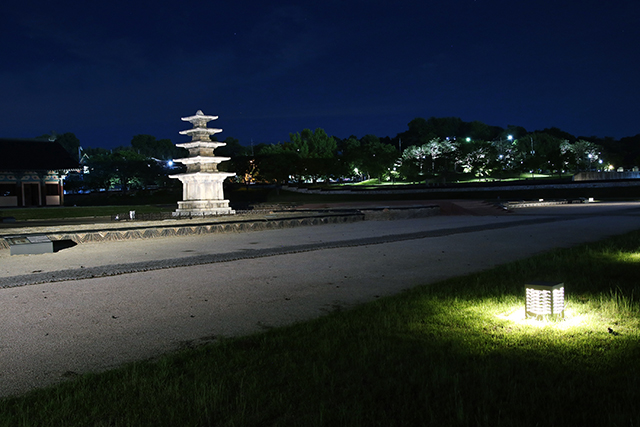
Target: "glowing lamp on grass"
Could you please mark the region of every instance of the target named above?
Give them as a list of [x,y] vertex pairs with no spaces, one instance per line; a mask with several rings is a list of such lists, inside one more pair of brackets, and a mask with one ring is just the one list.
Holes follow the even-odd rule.
[[534,317],[539,320],[544,319],[563,318],[565,305],[564,296],[564,283],[556,282],[530,282],[525,284],[526,304],[525,309],[527,317]]

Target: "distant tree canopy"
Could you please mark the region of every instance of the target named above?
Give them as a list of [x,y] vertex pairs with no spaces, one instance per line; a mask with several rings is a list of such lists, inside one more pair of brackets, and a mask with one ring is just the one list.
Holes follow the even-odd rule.
[[57,142],[62,145],[65,149],[71,156],[74,160],[80,160],[80,142],[74,133],[68,132],[60,135],[54,132],[50,134],[45,134],[37,137],[37,139],[46,139]]
[[247,148],[241,145],[239,141],[235,138],[231,137],[227,137],[223,142],[227,145],[218,147],[215,152],[216,156],[229,157],[234,158],[239,156],[243,156],[247,154]]
[[389,143],[384,143],[377,136],[368,134],[358,140],[354,135],[346,140],[341,142],[341,156],[343,168],[342,176],[353,176],[381,178],[384,174],[388,172],[391,166],[398,159],[398,153],[395,147]]
[[169,139],[164,139],[158,140],[153,136],[140,134],[133,137],[131,141],[131,146],[132,150],[143,156],[155,158],[161,160],[168,160],[186,155],[186,150],[175,146]]
[[492,140],[498,138],[504,130],[500,127],[490,126],[479,121],[465,122],[456,117],[450,117],[440,118],[432,117],[428,119],[420,118],[416,118],[409,122],[407,131],[400,133],[397,137],[402,139],[402,143],[404,147],[415,145],[422,145],[436,138],[451,138],[457,137],[464,138],[469,137],[475,140]]
[[314,132],[309,129],[305,129],[299,133],[290,133],[290,143],[285,145],[285,149],[291,150],[297,158],[298,167],[295,173],[298,180],[305,176],[310,178],[314,182],[320,178],[328,179],[334,173],[333,169],[337,148],[336,140],[332,137],[328,136],[323,129],[317,128]]
[[[401,178],[417,181],[439,177],[445,179],[450,174],[468,173],[481,177],[509,172],[526,173],[542,172],[551,174],[592,170],[610,170],[620,167],[628,169],[640,165],[640,134],[620,139],[574,136],[556,127],[530,132],[520,126],[510,125],[505,128],[491,126],[479,121],[466,122],[457,117],[427,118],[416,117],[407,124],[407,129],[393,137],[380,137],[369,134],[360,138],[353,136],[343,139],[329,136],[323,128],[307,129],[289,134],[289,141],[275,144],[259,144],[246,147],[233,137],[226,137],[224,146],[217,148],[215,155],[231,158],[219,165],[220,170],[235,172],[239,180],[246,182],[297,182],[336,179]],[[83,160],[91,172],[85,184],[95,188],[119,188],[123,190],[150,185],[165,185],[169,180],[165,160],[188,156],[186,150],[177,147],[168,139],[157,139],[153,136],[140,134],[133,137],[129,146],[120,146],[111,150],[87,147],[83,149]],[[40,137],[58,140],[75,159],[80,155],[80,142],[73,133],[55,134]]]
[[359,179],[371,178],[388,179],[392,176],[419,181],[455,173],[469,173],[479,177],[485,177],[495,173],[516,172],[561,173],[569,171],[591,170],[606,167],[601,161],[606,156],[603,146],[583,138],[577,138],[556,128],[550,128],[543,131],[528,132],[524,127],[510,125],[505,129],[487,125],[479,121],[465,122],[458,118],[433,118],[427,119],[417,118],[408,123],[408,130],[399,134],[394,138],[380,138],[374,135],[366,135],[360,139],[354,136],[344,139],[329,136],[322,128],[291,133],[288,142],[273,144],[259,144],[250,148],[244,147],[234,138],[226,138],[226,146],[218,148],[216,154],[231,158],[230,162],[221,164],[221,169],[235,172],[242,182],[296,182],[354,178]]
[[132,189],[144,188],[151,185],[160,186],[166,184],[167,175],[161,163],[150,157],[145,156],[130,149],[123,149],[103,152],[93,152],[85,163],[89,171],[85,176],[85,182],[87,187],[94,190],[116,188],[125,193]]

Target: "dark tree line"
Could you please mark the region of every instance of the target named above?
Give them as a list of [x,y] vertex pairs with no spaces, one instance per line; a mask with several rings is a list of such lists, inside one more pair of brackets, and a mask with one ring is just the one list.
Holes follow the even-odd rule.
[[[358,179],[375,178],[391,180],[400,179],[416,181],[438,177],[445,180],[448,176],[465,173],[481,177],[520,173],[564,174],[592,170],[605,170],[630,169],[640,163],[640,135],[615,141],[611,138],[576,137],[557,128],[551,128],[530,132],[519,126],[500,127],[487,125],[478,121],[466,122],[454,117],[432,119],[417,118],[408,123],[408,129],[392,138],[369,135],[359,138],[353,136],[343,139],[328,136],[321,128],[313,132],[307,129],[299,134],[291,134],[288,142],[276,144],[261,144],[253,148],[251,153],[239,146],[228,169],[236,171],[245,182],[313,182],[320,179]],[[322,147],[304,143],[317,134],[323,142]]]
[[[497,176],[507,173],[539,173],[558,174],[592,170],[630,169],[640,164],[640,134],[620,139],[574,136],[555,127],[531,132],[519,126],[496,127],[478,121],[466,122],[457,117],[433,118],[415,118],[408,123],[407,129],[392,138],[367,135],[360,138],[353,136],[343,139],[330,136],[321,128],[291,133],[288,141],[276,144],[259,144],[248,147],[242,146],[236,138],[225,138],[226,145],[216,150],[216,155],[232,159],[220,165],[220,169],[236,172],[237,180],[245,183],[256,182],[284,183],[295,182],[315,182],[325,180],[361,180],[370,178],[417,181],[436,178],[444,180],[453,175],[466,173],[480,177]],[[168,160],[187,156],[186,150],[177,147],[168,139],[157,139],[150,135],[135,135],[128,146],[121,146],[111,150],[100,148],[81,148],[79,140],[71,132],[60,135],[43,135],[61,143],[71,154],[82,162],[86,173],[71,179],[67,186],[91,190],[115,188],[126,192],[131,189],[175,185],[176,180],[168,179],[169,173],[181,173],[180,165],[169,167]]]

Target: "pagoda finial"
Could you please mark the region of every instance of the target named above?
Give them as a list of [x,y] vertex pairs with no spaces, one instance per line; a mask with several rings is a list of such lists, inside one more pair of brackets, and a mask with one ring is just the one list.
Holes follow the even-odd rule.
[[[197,110],[194,116],[184,117],[180,119],[191,123],[194,129],[207,129],[207,122],[218,119],[218,116],[205,115],[201,110]],[[219,128],[216,132],[222,132]]]

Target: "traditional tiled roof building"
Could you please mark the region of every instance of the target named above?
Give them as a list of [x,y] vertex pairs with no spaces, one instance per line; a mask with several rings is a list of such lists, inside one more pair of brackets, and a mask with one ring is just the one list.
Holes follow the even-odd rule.
[[12,139],[0,138],[0,207],[54,206],[63,204],[63,180],[67,171],[78,170],[79,165],[60,144],[54,141],[31,139]]

